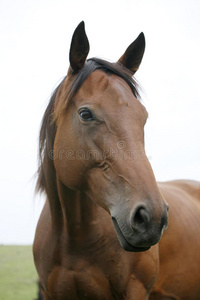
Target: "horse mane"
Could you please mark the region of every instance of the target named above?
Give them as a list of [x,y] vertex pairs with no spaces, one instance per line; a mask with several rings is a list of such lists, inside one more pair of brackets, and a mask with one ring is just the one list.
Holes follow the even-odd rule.
[[57,92],[61,86],[64,80],[64,78],[62,81],[56,88],[52,94],[48,105],[46,109],[42,119],[39,137],[39,159],[38,176],[36,188],[37,191],[42,191],[46,190],[46,177],[47,177],[45,173],[45,161],[47,161],[47,156],[49,159],[50,160],[48,160],[52,166],[51,165],[52,172],[54,168],[54,167],[50,159],[49,152],[53,149],[53,147],[56,131],[56,127],[55,122],[52,122],[53,120],[54,105]]
[[59,110],[55,110],[55,100],[57,96],[59,90],[61,89],[66,77],[65,77],[53,92],[48,105],[46,109],[42,120],[40,132],[39,137],[39,157],[38,178],[36,188],[37,191],[45,192],[48,193],[47,188],[49,176],[53,181],[56,187],[56,181],[55,170],[53,162],[53,149],[54,141],[56,133],[56,120],[60,112],[66,107],[67,103],[71,100],[81,87],[90,74],[96,70],[101,70],[108,74],[114,74],[120,77],[125,80],[130,87],[132,91],[136,98],[140,98],[139,91],[138,92],[139,86],[135,79],[133,79],[132,74],[129,70],[119,63],[112,63],[101,59],[95,58],[87,60],[84,66],[81,70],[75,77],[70,87],[66,93],[65,97],[61,97],[63,98],[58,100],[61,101],[58,106]]

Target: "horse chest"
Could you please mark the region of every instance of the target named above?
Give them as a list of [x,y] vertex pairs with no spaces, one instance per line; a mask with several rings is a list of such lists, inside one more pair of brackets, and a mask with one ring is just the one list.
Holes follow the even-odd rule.
[[64,266],[58,266],[54,268],[48,278],[47,284],[47,288],[50,298],[55,300],[57,299],[61,300],[86,299],[107,300],[118,299],[120,300],[124,298],[125,290],[127,283],[129,279],[129,275],[125,267],[122,268],[121,264],[112,263],[112,260],[109,262],[107,258],[107,263],[104,267],[94,263],[95,264],[88,263],[88,261],[80,259],[76,259],[76,263],[72,257],[71,261],[69,257],[69,262],[62,265]]
[[[152,279],[152,273],[155,273],[154,264],[147,253],[145,254],[134,254],[134,255],[118,252],[117,253],[109,256],[103,255],[100,257],[96,256],[96,258],[89,255],[87,256],[79,257],[75,255],[68,255],[63,259],[62,264],[53,268],[47,280],[47,290],[50,299],[59,300],[87,299],[96,300],[120,300],[124,299],[128,300],[135,299],[147,299],[147,295],[153,286],[155,278]],[[151,265],[151,275],[148,275],[142,263],[136,263],[141,260],[138,258],[142,258],[142,262],[146,261],[147,265]],[[142,278],[146,272],[145,279]],[[147,283],[145,287],[144,281]]]

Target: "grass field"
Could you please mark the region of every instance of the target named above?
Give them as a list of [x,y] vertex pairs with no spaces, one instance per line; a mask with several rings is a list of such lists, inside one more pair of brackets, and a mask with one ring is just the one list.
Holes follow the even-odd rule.
[[33,261],[32,252],[32,246],[0,246],[0,300],[33,300],[37,298],[37,276],[34,265]]

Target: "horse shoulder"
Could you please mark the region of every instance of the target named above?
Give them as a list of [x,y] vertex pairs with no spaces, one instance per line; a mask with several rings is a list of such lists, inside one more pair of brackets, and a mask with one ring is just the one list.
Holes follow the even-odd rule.
[[169,221],[168,228],[164,233],[159,244],[160,270],[157,282],[153,291],[162,291],[171,295],[178,299],[199,299],[200,292],[200,288],[199,284],[200,280],[200,275],[199,271],[200,267],[200,238],[199,240],[200,232],[200,182],[182,180],[180,181],[174,181],[163,183],[159,183],[159,187],[165,199],[169,205]]
[[184,245],[188,250],[192,244],[196,246],[200,250],[200,241],[198,237],[200,233],[200,183],[195,181],[189,181],[183,180],[181,181],[173,181],[159,184],[159,187],[165,199],[169,205],[169,221],[168,228],[164,234],[161,240],[160,244],[168,240],[172,245],[173,247],[178,244],[179,253],[181,249],[180,244],[184,249]]

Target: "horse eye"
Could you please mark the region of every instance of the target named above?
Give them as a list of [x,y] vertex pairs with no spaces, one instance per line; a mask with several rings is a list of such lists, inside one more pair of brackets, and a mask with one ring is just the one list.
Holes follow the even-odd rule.
[[89,121],[94,120],[93,116],[91,112],[88,108],[83,108],[79,110],[79,114],[80,116],[83,121]]

